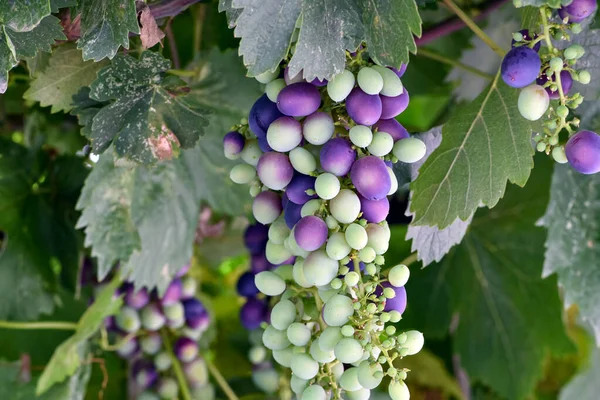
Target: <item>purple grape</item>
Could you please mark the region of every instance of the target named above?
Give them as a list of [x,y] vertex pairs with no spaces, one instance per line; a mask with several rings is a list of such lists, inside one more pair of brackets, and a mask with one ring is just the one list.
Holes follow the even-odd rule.
[[103,324],[105,329],[110,332],[122,332],[118,327],[116,323],[115,318],[114,316],[111,316],[104,318]]
[[210,321],[210,316],[207,311],[203,304],[199,300],[195,298],[191,298],[183,301],[182,304],[184,309],[184,313],[187,326],[191,327],[193,329],[199,329],[207,326]]
[[[345,265],[351,270],[349,271],[354,271],[354,264],[353,260],[351,260]],[[366,267],[365,263],[361,261],[360,263],[359,261],[359,269],[362,273],[364,271]]]
[[294,117],[302,117],[310,115],[318,109],[321,103],[321,97],[317,88],[309,83],[303,82],[299,82],[287,86],[280,91],[277,98],[277,106],[280,112],[286,115]]
[[295,225],[301,218],[301,212],[302,206],[294,203],[290,201],[288,201],[284,209],[284,219],[289,229],[292,229]]
[[401,64],[401,67],[398,69],[391,67],[388,68],[392,70],[392,71],[396,73],[396,75],[400,78],[402,78],[407,69],[408,64]]
[[325,143],[320,152],[320,157],[321,165],[324,171],[329,172],[337,176],[344,176],[349,172],[356,158],[356,151],[352,148],[352,144],[347,140],[343,138],[334,138]]
[[286,193],[284,192],[282,196],[281,203],[282,203],[282,207],[285,209],[286,206],[289,201],[289,199]]
[[245,246],[249,251],[253,255],[263,253],[266,246],[268,239],[268,234],[269,226],[257,223],[247,227],[244,236],[244,242]]
[[260,149],[263,153],[270,152],[274,150],[270,147],[270,146],[267,139],[265,138],[258,138],[257,142]]
[[311,176],[300,174],[296,174],[286,189],[286,193],[288,200],[301,205],[305,204],[308,200],[316,198],[316,194],[309,195],[305,192],[308,190],[313,190],[314,192],[314,187],[316,178]]
[[315,86],[320,87],[326,86],[328,84],[328,80],[325,79],[321,80],[317,78],[314,78],[310,83]]
[[[525,41],[531,41],[537,38],[539,36],[536,34],[534,34],[533,39],[527,29],[524,29],[519,31],[522,35]],[[533,49],[534,51],[539,52],[539,51],[541,47],[541,40],[534,45]],[[513,49],[519,42],[517,42],[513,39],[511,44],[512,44]]]
[[132,374],[134,375],[137,386],[141,389],[146,389],[154,385],[158,379],[158,373],[155,368],[153,364],[148,360],[143,359],[139,359],[133,364],[132,369]]
[[[116,353],[123,359],[130,359],[134,357],[140,351],[140,347],[137,339],[134,337],[123,343],[120,347],[116,349]],[[127,336],[120,336],[118,339],[119,341],[125,338]]]
[[360,195],[359,194],[359,198],[361,203],[362,218],[366,219],[369,223],[377,223],[381,222],[385,220],[389,213],[390,207],[389,200],[385,197],[379,200],[369,200]]
[[375,293],[377,296],[381,296],[384,288],[392,288],[395,292],[395,297],[390,299],[386,299],[384,311],[388,312],[394,310],[398,311],[401,315],[405,311],[407,304],[407,296],[405,287],[396,287],[392,286],[389,282],[385,282],[381,283],[381,287],[377,287]]
[[594,132],[585,130],[577,133],[571,137],[569,139],[565,147],[565,152],[570,165],[577,171],[583,174],[594,174],[600,172],[600,136]]
[[247,271],[240,276],[237,282],[237,291],[240,296],[247,297],[251,297],[256,296],[259,292],[254,282],[255,276],[253,272]]
[[409,95],[406,88],[401,95],[395,97],[391,97],[380,95],[382,106],[381,119],[389,119],[394,118],[398,115],[405,111],[409,104]]
[[263,94],[254,104],[250,111],[248,119],[249,126],[252,132],[259,138],[266,138],[266,133],[268,128],[271,123],[282,116],[281,112],[278,110],[277,105],[269,100],[266,94]]
[[353,165],[350,173],[351,181],[361,196],[369,200],[380,200],[386,197],[391,188],[391,180],[385,164],[380,158],[373,156],[366,156],[356,161]]
[[360,88],[356,87],[350,93],[346,99],[346,109],[349,115],[356,123],[361,125],[370,126],[377,122],[381,118],[382,108],[381,98],[377,95],[369,95],[362,91]]
[[503,81],[508,85],[515,88],[522,88],[534,82],[540,73],[541,63],[540,57],[536,51],[528,47],[520,46],[512,49],[507,53],[502,62],[501,68]]
[[235,131],[233,131],[226,134],[223,139],[224,153],[226,157],[231,159],[240,154],[244,147],[245,143],[245,139],[243,135]]
[[[569,71],[563,70],[560,74],[562,90],[565,95],[569,92],[572,86],[573,82],[572,76]],[[558,90],[554,91],[555,92],[551,91],[550,87],[546,87],[545,89],[551,99],[555,100],[560,98],[560,94]],[[536,83],[541,86],[544,86],[548,81],[548,76],[544,73],[537,79]],[[554,74],[551,79],[554,83],[555,79]]]
[[195,341],[190,338],[186,337],[180,337],[175,343],[173,349],[174,353],[178,359],[185,363],[193,361],[197,357],[199,350],[198,345]]
[[578,23],[582,21],[591,15],[596,11],[597,7],[597,0],[573,0],[573,2],[567,6],[563,6],[559,11],[559,16],[563,19],[568,17],[570,23]]
[[162,305],[166,306],[174,304],[180,301],[182,293],[182,283],[180,279],[174,279],[169,285],[160,300]]
[[393,119],[381,119],[373,126],[379,131],[385,132],[390,134],[395,141],[406,138],[410,137],[409,133],[397,120]]
[[294,232],[294,237],[299,247],[306,251],[313,251],[318,249],[326,242],[328,235],[328,228],[325,222],[321,218],[314,216],[305,216],[295,225]]
[[124,297],[124,301],[126,305],[135,309],[140,309],[147,305],[150,300],[150,296],[145,287],[137,291],[132,287],[127,289]]
[[255,298],[250,298],[242,307],[240,311],[240,319],[242,324],[246,329],[251,330],[259,328],[262,322],[266,322],[268,318],[268,308],[267,304],[263,301]]
[[262,254],[256,254],[251,256],[251,260],[250,263],[251,267],[251,271],[255,274],[268,270],[270,270],[273,266],[266,258],[265,253],[260,253]]
[[280,190],[284,188],[289,184],[293,177],[294,170],[287,155],[275,152],[267,152],[262,155],[259,160],[257,166],[257,172],[258,176],[264,185],[273,190]]
[[192,264],[188,263],[186,264],[176,272],[175,277],[176,278],[180,278],[187,274],[189,271],[191,267],[191,265]]

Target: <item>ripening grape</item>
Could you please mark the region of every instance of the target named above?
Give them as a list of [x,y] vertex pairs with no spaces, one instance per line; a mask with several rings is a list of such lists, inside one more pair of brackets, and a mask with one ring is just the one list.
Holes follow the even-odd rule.
[[315,112],[307,117],[304,121],[302,132],[307,142],[316,145],[323,145],[333,136],[334,130],[334,123],[330,114],[323,112]]
[[166,323],[166,319],[157,304],[151,303],[144,307],[141,311],[141,324],[146,330],[151,331],[156,331],[163,327]]
[[280,117],[269,125],[266,138],[270,147],[277,152],[286,152],[290,151],[299,145],[303,137],[301,124],[292,117]]
[[585,174],[594,174],[600,172],[600,136],[594,132],[583,130],[570,137],[565,147],[565,151],[568,161],[573,168],[579,172]]
[[250,111],[248,119],[248,123],[251,131],[259,138],[265,138],[268,127],[271,123],[283,115],[278,109],[277,104],[269,100],[268,96],[265,94],[256,101]]
[[342,189],[337,196],[330,201],[329,206],[330,213],[335,219],[341,223],[348,224],[353,222],[358,216],[360,212],[360,201],[357,195],[352,191],[348,189]]
[[361,204],[362,218],[366,219],[369,222],[378,223],[386,219],[390,209],[389,200],[385,197],[379,200],[369,200],[363,197],[364,196],[359,196],[360,202]]
[[313,251],[318,249],[326,242],[328,234],[328,230],[327,226],[323,220],[315,216],[306,216],[299,221],[294,228],[294,237],[298,245],[305,251]]
[[548,93],[543,87],[536,84],[532,84],[522,89],[518,99],[518,109],[522,116],[528,120],[535,121],[542,117],[548,109],[550,100]]
[[318,176],[315,183],[315,189],[316,193],[321,199],[328,200],[332,199],[337,196],[340,190],[340,182],[338,178],[333,174],[327,172]]
[[249,225],[244,234],[244,243],[247,249],[254,255],[262,253],[264,250],[265,245],[268,239],[268,231],[269,227],[265,225],[261,224],[255,224],[253,225]]
[[282,210],[281,203],[281,199],[277,193],[269,191],[265,191],[258,194],[255,198],[252,205],[252,211],[256,220],[262,224],[269,224],[275,221],[279,216]]
[[591,15],[596,11],[597,7],[597,0],[573,0],[569,5],[561,7],[559,10],[559,16],[564,19],[564,18],[568,18],[568,21],[572,23],[577,23],[582,21]]
[[269,296],[275,296],[279,295],[285,291],[286,285],[284,280],[279,276],[273,272],[269,271],[263,271],[255,276],[255,284],[259,291]]
[[257,173],[262,183],[269,188],[273,190],[280,190],[286,187],[291,181],[293,177],[293,168],[286,154],[274,152],[269,152],[261,155],[261,156],[257,164]]
[[382,110],[382,104],[380,96],[376,95],[369,95],[359,88],[358,87],[353,89],[346,99],[346,109],[350,118],[360,125],[370,126],[376,123],[381,118]]
[[395,141],[406,138],[410,137],[408,132],[397,120],[393,119],[381,119],[373,126],[374,130],[375,128],[379,131],[385,132],[390,134]]
[[536,51],[528,47],[520,46],[512,49],[507,53],[502,62],[501,69],[502,78],[507,85],[516,88],[522,88],[534,82],[540,73],[541,63],[540,57]]
[[143,359],[139,359],[132,365],[132,372],[135,377],[135,381],[137,385],[140,389],[146,389],[153,385],[158,380],[158,374],[155,368],[150,361]]
[[401,287],[395,287],[388,282],[383,282],[380,287],[377,288],[376,294],[381,295],[384,288],[390,288],[394,290],[395,296],[386,300],[384,311],[396,311],[401,314],[405,311],[407,303],[407,299],[406,290],[403,286]]
[[321,99],[320,94],[316,87],[307,82],[298,82],[285,87],[279,92],[277,99],[277,106],[280,112],[287,116],[296,117],[300,117],[307,116],[317,111],[321,103]]
[[302,217],[302,210],[306,207],[315,203],[312,203],[319,200],[311,200],[304,204],[305,205],[300,205],[290,201],[287,202],[284,208],[284,219],[289,229],[292,229],[295,225]]
[[372,156],[367,156],[357,160],[352,166],[350,174],[352,182],[360,194],[367,199],[372,200],[379,200],[385,197],[391,188],[391,181],[384,162],[379,158]]
[[245,138],[238,132],[233,131],[226,134],[223,139],[224,151],[226,158],[233,160],[239,158],[245,144]]
[[373,136],[372,143],[367,147],[370,153],[375,156],[381,157],[385,156],[390,153],[394,145],[394,141],[391,135],[385,132],[381,132],[377,131]]
[[404,90],[403,93],[395,97],[381,96],[382,108],[381,119],[389,119],[394,118],[398,115],[405,111],[408,106],[410,100],[409,95],[407,90]]
[[125,332],[130,333],[138,331],[141,327],[141,323],[140,318],[136,310],[130,307],[122,307],[120,311],[115,318],[116,325]]
[[340,102],[345,100],[348,96],[354,87],[355,82],[355,78],[352,72],[345,70],[340,74],[335,76],[327,85],[327,91],[329,96],[333,101]]
[[425,156],[426,152],[426,145],[420,140],[416,138],[408,138],[396,142],[393,149],[393,153],[399,161],[406,163],[414,163],[420,160]]
[[343,138],[334,138],[336,139],[329,140],[322,148],[320,152],[320,157],[321,167],[327,172],[329,172],[337,176],[344,176],[349,172],[356,158],[356,152],[349,141]]
[[178,359],[184,362],[190,362],[194,360],[198,354],[199,350],[198,345],[195,341],[189,338],[185,337],[181,337],[175,342],[173,350],[174,353]]
[[395,382],[397,381],[391,381],[388,388],[388,392],[392,400],[410,400],[410,393],[408,388],[403,381]]
[[380,93],[383,88],[384,81],[382,76],[374,68],[366,67],[362,67],[358,73],[357,78],[357,83],[361,90],[366,93],[370,95],[376,95]]
[[287,187],[285,192],[289,200],[297,204],[304,204],[311,199],[316,198],[316,195],[311,195],[307,194],[307,190],[315,190],[315,178],[311,176],[299,174],[296,174],[292,180]]
[[[568,71],[564,70],[560,72],[561,84],[563,94],[567,95],[570,91],[572,87],[573,83],[573,79],[571,73]],[[549,86],[544,88],[548,94],[550,99],[553,100],[559,99],[560,95],[559,90],[554,90]],[[536,81],[537,85],[543,86],[549,81],[548,76],[544,72]],[[555,77],[554,74],[550,80],[555,83]]]
[[351,141],[355,146],[365,148],[370,145],[373,139],[373,134],[370,128],[362,125],[356,125],[349,130],[349,137]]
[[319,364],[307,354],[301,353],[293,355],[291,363],[291,369],[294,375],[297,375],[299,378],[309,380],[313,378],[317,375],[319,368]]
[[323,318],[328,325],[333,326],[342,326],[347,323],[350,316],[354,314],[354,310],[352,301],[349,297],[342,295],[334,295],[325,304],[323,311]]

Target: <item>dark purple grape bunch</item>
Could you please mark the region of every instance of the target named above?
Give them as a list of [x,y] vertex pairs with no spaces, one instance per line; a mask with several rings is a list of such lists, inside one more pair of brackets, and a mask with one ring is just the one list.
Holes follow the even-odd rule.
[[[596,0],[574,0],[569,4],[558,9],[558,18],[553,18],[555,11],[546,5],[541,7],[541,28],[539,32],[531,32],[523,29],[513,35],[513,47],[504,57],[501,68],[501,76],[507,85],[521,89],[518,101],[518,108],[522,116],[528,120],[535,121],[545,116],[542,133],[535,134],[536,149],[549,155],[558,163],[570,163],[573,168],[582,173],[587,174],[600,172],[600,156],[595,133],[588,131],[577,132],[580,121],[571,115],[571,111],[577,108],[584,100],[581,94],[572,92],[574,82],[588,84],[592,78],[588,70],[576,70],[577,61],[585,54],[585,49],[579,44],[566,44],[554,48],[556,41],[569,41],[572,34],[578,34],[583,30],[579,23],[595,13],[597,7]],[[568,132],[569,136],[567,143],[560,143],[560,132]],[[520,1],[516,0],[514,5],[521,6]]]
[[111,338],[120,344],[116,351],[119,356],[130,362],[132,375],[139,393],[138,399],[148,400],[177,398],[180,390],[180,384],[173,373],[173,362],[180,363],[184,372],[186,384],[194,394],[194,399],[213,399],[212,388],[209,384],[206,365],[199,353],[199,340],[210,325],[210,315],[201,301],[196,298],[197,282],[187,274],[190,265],[186,265],[176,275],[162,295],[155,290],[149,292],[146,288],[135,288],[132,283],[127,282],[122,285],[118,293],[123,296],[124,304],[118,314],[105,320],[105,327]]

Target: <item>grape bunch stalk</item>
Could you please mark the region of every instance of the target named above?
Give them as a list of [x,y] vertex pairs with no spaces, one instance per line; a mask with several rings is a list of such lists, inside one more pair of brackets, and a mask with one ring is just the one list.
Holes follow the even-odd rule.
[[[597,8],[596,0],[573,0],[570,4],[560,7],[556,13],[549,6],[545,5],[539,8],[542,23],[540,32],[521,30],[513,35],[513,47],[504,57],[501,68],[502,78],[507,85],[517,88],[522,88],[518,101],[518,109],[523,117],[534,122],[546,115],[547,119],[543,123],[544,133],[534,136],[537,150],[551,155],[557,163],[568,163],[577,171],[584,174],[594,174],[600,172],[600,137],[597,133],[587,130],[576,131],[580,123],[579,119],[571,117],[571,110],[575,110],[584,100],[580,93],[570,93],[575,80],[586,85],[592,79],[588,70],[575,70],[577,61],[584,55],[585,50],[580,44],[572,44],[562,50],[554,46],[552,39],[559,41],[570,40],[570,34],[581,34],[582,28],[580,23],[593,14]],[[560,135],[564,131],[569,134],[565,144]]]
[[[316,79],[308,83],[299,76],[291,76],[287,67],[257,76],[257,80],[265,85],[265,94],[252,106],[247,123],[236,126],[224,138],[225,157],[245,161],[231,169],[230,178],[238,184],[249,184],[253,199],[252,211],[257,223],[249,227],[244,238],[252,255],[251,270],[239,278],[238,291],[248,299],[241,311],[241,320],[246,327],[262,333],[261,344],[255,343],[251,355],[257,372],[269,371],[271,383],[276,382],[264,349],[268,349],[276,363],[291,370],[290,388],[300,398],[306,400],[337,399],[369,399],[371,390],[380,385],[385,376],[389,377],[388,391],[393,400],[408,399],[410,394],[405,382],[408,370],[396,366],[395,360],[418,353],[424,345],[423,335],[417,331],[398,332],[396,327],[407,304],[405,285],[410,275],[409,267],[399,264],[386,271],[384,255],[389,246],[390,230],[386,221],[390,206],[387,196],[394,194],[398,184],[391,167],[395,162],[413,163],[424,157],[427,148],[421,140],[412,137],[394,118],[406,109],[410,98],[401,81],[406,65],[399,70],[373,65],[365,48],[348,54],[346,69],[330,81]],[[275,390],[276,384],[268,384],[261,378],[262,387]]]

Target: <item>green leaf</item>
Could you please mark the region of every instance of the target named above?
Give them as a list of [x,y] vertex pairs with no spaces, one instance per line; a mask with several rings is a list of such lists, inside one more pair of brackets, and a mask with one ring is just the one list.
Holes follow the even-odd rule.
[[541,24],[540,8],[533,6],[527,6],[520,9],[521,21],[521,28],[526,29],[533,31],[537,31]]
[[114,294],[121,283],[119,278],[117,277],[101,291],[93,303],[82,316],[78,323],[74,335],[62,343],[55,351],[50,361],[40,377],[36,387],[36,395],[40,395],[48,391],[52,386],[63,381],[74,374],[80,367],[87,353],[88,341],[101,327],[106,317],[116,314],[122,305],[122,299]]
[[532,124],[520,116],[517,107],[518,91],[500,82],[498,73],[489,88],[471,103],[456,110],[454,115],[443,127],[443,139],[441,144],[430,156],[420,170],[419,177],[410,185],[413,195],[410,209],[415,215],[413,224],[436,226],[441,229],[450,225],[458,218],[464,221],[469,218],[481,203],[491,208],[503,197],[508,180],[521,186],[526,183],[533,165],[534,150],[531,143]]
[[112,101],[94,116],[91,126],[90,136],[93,152],[99,154],[103,152],[114,142],[115,151],[118,156],[139,163],[149,164],[176,154],[179,148],[192,148],[203,133],[207,122],[205,109],[191,105],[186,96],[181,96],[189,91],[184,82],[177,78],[171,76],[164,78],[163,73],[170,68],[170,61],[157,54],[146,50],[138,61],[135,57],[118,55],[111,64],[98,72],[98,77],[91,85],[90,98],[101,102]]
[[365,0],[363,4],[363,19],[365,27],[367,46],[371,58],[377,63],[381,65],[399,68],[401,64],[409,62],[409,52],[416,53],[417,48],[412,34],[420,37],[422,33],[421,20],[415,0],[394,1],[388,0]]
[[81,14],[81,36],[77,43],[78,48],[83,49],[83,59],[99,61],[105,58],[112,59],[117,53],[119,46],[129,49],[129,32],[139,33],[139,29],[135,4],[135,0],[81,0],[79,7]]
[[44,17],[50,14],[50,4],[49,0],[8,0],[0,3],[0,25],[3,25],[12,30],[18,32],[30,31],[36,27]]
[[81,55],[81,51],[71,44],[67,44],[59,47],[52,53],[48,65],[43,72],[39,73],[31,83],[30,88],[24,93],[24,98],[30,100],[39,102],[42,107],[52,106],[51,110],[52,114],[60,111],[67,112],[74,108],[72,97],[79,91],[81,87],[89,86],[96,78],[96,73],[108,63],[105,61],[98,62],[88,61],[83,61]]
[[243,9],[236,8],[232,5],[234,0],[219,0],[218,11],[221,12],[225,12],[228,23],[228,28],[234,28],[237,20]]
[[64,8],[73,7],[77,5],[77,0],[50,0],[50,4],[52,12],[52,13],[56,13],[60,10],[58,9]]
[[576,400],[593,399],[597,398],[600,387],[600,382],[598,378],[600,375],[600,349],[592,346],[591,351],[590,359],[586,368],[582,369],[568,384],[563,387],[558,398],[560,400]]
[[472,381],[483,383],[505,398],[518,400],[528,398],[543,372],[543,363],[548,353],[563,354],[573,349],[566,336],[561,317],[561,309],[555,277],[541,279],[543,246],[546,231],[534,225],[548,199],[549,172],[552,166],[544,155],[533,173],[531,182],[523,189],[511,185],[501,203],[493,210],[481,209],[476,213],[470,228],[462,243],[447,255],[441,263],[421,270],[413,269],[407,287],[409,305],[404,316],[406,323],[424,331],[425,337],[445,336],[452,329],[454,348]]

